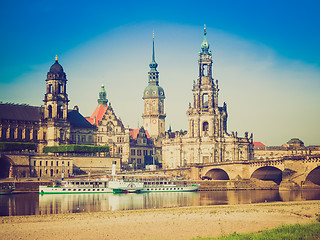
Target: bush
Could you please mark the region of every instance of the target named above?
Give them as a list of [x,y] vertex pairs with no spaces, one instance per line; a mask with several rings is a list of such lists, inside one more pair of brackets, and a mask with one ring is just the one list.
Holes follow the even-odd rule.
[[15,151],[32,150],[36,150],[37,148],[36,144],[34,143],[15,142],[0,142],[0,151],[2,152]]
[[61,145],[59,146],[46,146],[43,148],[43,152],[46,153],[90,153],[105,152],[109,152],[109,146],[101,146],[83,145]]

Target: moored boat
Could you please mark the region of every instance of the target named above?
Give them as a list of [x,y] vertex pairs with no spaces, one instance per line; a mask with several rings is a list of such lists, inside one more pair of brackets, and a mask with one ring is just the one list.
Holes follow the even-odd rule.
[[3,195],[10,194],[15,190],[15,186],[9,185],[5,185],[4,187],[3,185],[0,189],[0,195]]
[[109,182],[109,186],[113,191],[115,193],[136,193],[157,192],[188,192],[197,191],[201,185],[197,184],[189,184],[185,181],[174,181],[170,179],[165,175],[118,175],[118,177],[122,176],[122,180],[113,180]]
[[66,180],[61,182],[61,184],[57,184],[52,186],[39,186],[39,194],[60,194],[91,193],[112,193],[113,191],[108,186],[108,180],[105,179],[101,180],[93,180],[73,179],[71,180]]

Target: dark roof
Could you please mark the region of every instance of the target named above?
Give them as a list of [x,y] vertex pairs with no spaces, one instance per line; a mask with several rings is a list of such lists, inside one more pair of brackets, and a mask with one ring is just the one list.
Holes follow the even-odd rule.
[[299,139],[297,138],[293,138],[286,143],[304,143]]
[[58,62],[57,59],[55,62],[51,67],[49,72],[55,74],[59,74],[60,72],[60,74],[64,73],[64,71],[62,67]]
[[89,122],[76,110],[68,110],[68,120],[70,123],[71,127],[76,128],[94,128],[96,127]]
[[41,107],[30,106],[26,105],[10,104],[6,104],[0,103],[0,119],[6,120],[10,120],[31,121],[40,121],[41,117]]

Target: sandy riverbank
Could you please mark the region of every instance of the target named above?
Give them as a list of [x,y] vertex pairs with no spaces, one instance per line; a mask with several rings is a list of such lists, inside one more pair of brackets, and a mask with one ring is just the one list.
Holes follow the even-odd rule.
[[308,201],[304,202],[288,202],[236,205],[193,207],[177,208],[171,209],[137,210],[94,213],[68,214],[55,215],[0,217],[0,235],[2,239],[116,239],[190,239],[194,237],[214,237],[234,233],[255,232],[280,226],[284,224],[307,223],[315,221],[315,213],[320,213],[320,201]]

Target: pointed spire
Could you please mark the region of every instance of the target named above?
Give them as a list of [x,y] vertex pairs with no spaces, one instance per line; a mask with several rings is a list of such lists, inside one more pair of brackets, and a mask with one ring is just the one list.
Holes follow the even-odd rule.
[[152,62],[155,62],[155,57],[154,44],[154,30],[153,32],[153,47],[152,58]]
[[201,51],[202,49],[201,53],[208,53],[209,47],[209,45],[207,41],[206,34],[207,36],[206,28],[206,24],[204,24],[204,39],[201,45]]
[[154,30],[153,32],[153,43],[152,56],[152,60],[150,64],[149,65],[150,69],[151,67],[151,71],[156,72],[157,72],[157,69],[156,69],[158,65],[155,60],[155,55],[154,40]]

